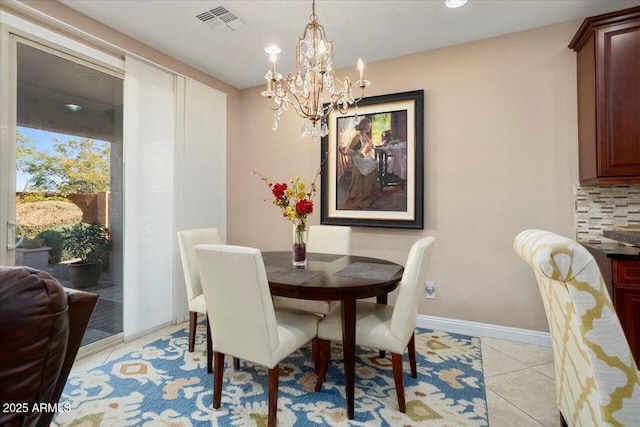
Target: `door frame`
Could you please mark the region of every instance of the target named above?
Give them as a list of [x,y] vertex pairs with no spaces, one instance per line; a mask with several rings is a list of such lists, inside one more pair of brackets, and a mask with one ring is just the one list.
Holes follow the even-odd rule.
[[8,245],[10,235],[8,223],[15,220],[16,211],[15,204],[15,183],[16,177],[15,170],[16,166],[15,145],[17,114],[16,81],[17,66],[16,61],[10,61],[16,54],[16,43],[15,36],[11,34],[7,26],[1,24],[0,29],[0,93],[7,95],[0,97],[0,172],[0,194],[0,265],[15,265],[15,249],[9,250]]
[[16,16],[0,10],[0,93],[4,94],[0,98],[0,265],[15,265],[15,250],[8,250],[7,245],[9,237],[8,222],[15,221],[16,149],[17,109],[17,65],[16,61],[17,43],[21,42],[38,49],[124,79],[124,61],[121,56],[117,57],[99,50]]

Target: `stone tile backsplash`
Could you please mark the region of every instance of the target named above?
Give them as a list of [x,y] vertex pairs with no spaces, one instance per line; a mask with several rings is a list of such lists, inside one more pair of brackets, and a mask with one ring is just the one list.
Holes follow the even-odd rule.
[[575,197],[576,203],[577,241],[588,242],[613,241],[603,237],[602,232],[606,230],[613,230],[614,226],[640,226],[640,184],[633,184],[621,185],[594,186],[576,187]]

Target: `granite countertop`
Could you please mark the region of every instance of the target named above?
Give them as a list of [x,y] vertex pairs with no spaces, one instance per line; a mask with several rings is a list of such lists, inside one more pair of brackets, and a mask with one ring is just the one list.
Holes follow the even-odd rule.
[[595,242],[591,241],[592,242],[578,242],[582,245],[604,253],[607,257],[617,259],[640,260],[640,247],[632,246],[617,242],[609,241],[610,242],[604,241]]
[[616,230],[604,230],[602,235],[606,238],[629,244],[635,246],[640,246],[640,231]]

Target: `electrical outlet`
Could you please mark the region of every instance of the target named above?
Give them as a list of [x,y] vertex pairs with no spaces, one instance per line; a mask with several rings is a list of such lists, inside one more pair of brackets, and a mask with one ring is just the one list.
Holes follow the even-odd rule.
[[426,298],[429,299],[435,299],[435,283],[433,282],[429,282],[429,281],[425,283],[426,294]]

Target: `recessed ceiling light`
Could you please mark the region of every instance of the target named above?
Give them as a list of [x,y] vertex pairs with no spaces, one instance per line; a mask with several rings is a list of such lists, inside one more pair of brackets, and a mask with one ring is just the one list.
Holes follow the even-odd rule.
[[460,7],[464,5],[469,1],[467,0],[445,0],[445,5],[449,8],[456,8]]
[[99,76],[93,73],[87,72],[80,72],[76,74],[76,77],[81,80],[91,82],[98,82],[102,80],[103,79]]
[[72,104],[70,103],[65,105],[67,109],[73,112],[76,112],[82,109],[82,106],[76,104]]

